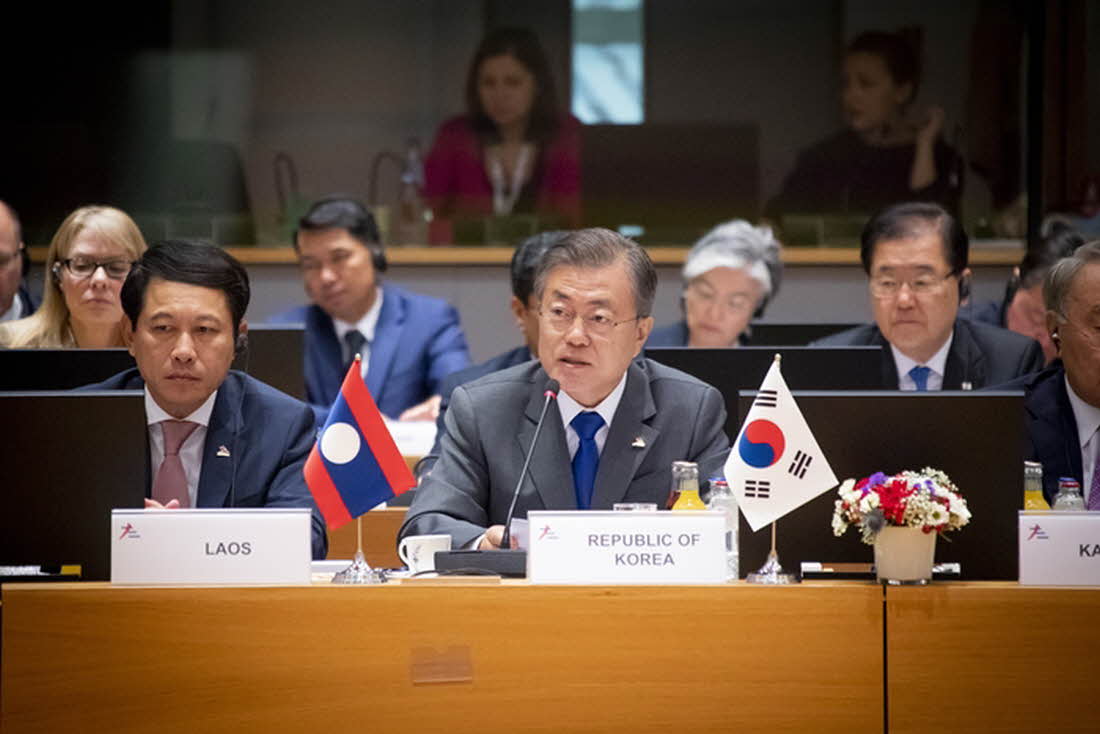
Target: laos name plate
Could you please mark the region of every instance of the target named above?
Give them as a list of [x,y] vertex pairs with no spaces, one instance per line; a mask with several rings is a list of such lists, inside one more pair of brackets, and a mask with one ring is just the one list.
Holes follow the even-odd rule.
[[601,511],[529,511],[528,580],[537,584],[710,584],[726,582],[725,516],[722,512],[699,511],[645,511],[623,512]]
[[235,509],[130,510],[113,510],[111,520],[111,582],[124,585],[308,585],[311,580],[311,514],[308,508]]

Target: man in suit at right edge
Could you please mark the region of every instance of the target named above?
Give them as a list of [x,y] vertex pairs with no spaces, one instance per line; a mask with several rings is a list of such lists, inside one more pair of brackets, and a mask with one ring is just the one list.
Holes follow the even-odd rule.
[[538,265],[534,284],[539,316],[538,360],[499,371],[453,390],[438,462],[422,478],[400,536],[446,532],[458,548],[496,548],[502,543],[503,524],[552,378],[561,384],[556,405],[550,405],[517,505],[516,517],[524,517],[529,510],[611,509],[615,502],[664,503],[671,485],[671,462],[683,459],[699,463],[701,479],[720,473],[728,453],[723,399],[716,389],[683,373],[638,356],[653,326],[651,311],[658,276],[648,254],[638,244],[604,228],[573,231],[546,251]]
[[1080,482],[1087,509],[1100,511],[1100,472],[1097,463],[1100,458],[1100,392],[1100,241],[1093,241],[1078,248],[1073,255],[1057,262],[1047,274],[1043,289],[1048,329],[1058,357],[1045,371],[999,387],[1006,389],[1025,389],[1027,430],[1030,446],[1027,458],[1042,463],[1044,496],[1052,505],[1060,477],[1072,477]]
[[1007,330],[958,318],[958,309],[969,292],[968,238],[958,221],[939,205],[930,203],[903,203],[883,210],[870,219],[861,236],[861,261],[869,277],[869,289],[875,324],[858,327],[815,341],[814,346],[884,346],[883,386],[905,390],[970,390],[999,384],[1042,369],[1045,360],[1038,342]]

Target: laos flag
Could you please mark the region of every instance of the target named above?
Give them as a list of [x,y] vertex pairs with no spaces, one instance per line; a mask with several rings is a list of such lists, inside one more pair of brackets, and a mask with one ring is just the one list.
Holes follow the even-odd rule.
[[783,379],[780,368],[780,357],[777,355],[764,379],[730,452],[725,467],[725,477],[747,522],[754,531],[788,513],[827,490],[837,485],[837,480]]
[[330,529],[335,529],[384,502],[414,487],[417,483],[388,431],[380,413],[362,378],[358,356],[350,367],[321,433],[305,464],[304,473],[306,482]]

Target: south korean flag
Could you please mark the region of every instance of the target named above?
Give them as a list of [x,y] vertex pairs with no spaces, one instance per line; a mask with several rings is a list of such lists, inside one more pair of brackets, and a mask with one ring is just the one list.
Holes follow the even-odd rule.
[[754,532],[838,484],[837,479],[821,451],[782,376],[780,368],[780,356],[776,355],[731,449],[725,468],[725,476],[750,527]]

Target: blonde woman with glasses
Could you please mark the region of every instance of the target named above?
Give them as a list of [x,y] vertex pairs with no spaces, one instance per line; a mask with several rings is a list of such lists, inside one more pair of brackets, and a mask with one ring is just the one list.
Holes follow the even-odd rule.
[[124,346],[122,335],[123,314],[120,302],[121,287],[133,264],[146,249],[146,244],[137,226],[128,215],[117,209],[104,206],[86,206],[75,211],[66,218],[52,240],[47,255],[44,295],[41,307],[32,316],[0,326],[0,345],[13,348],[59,347],[102,348]]

